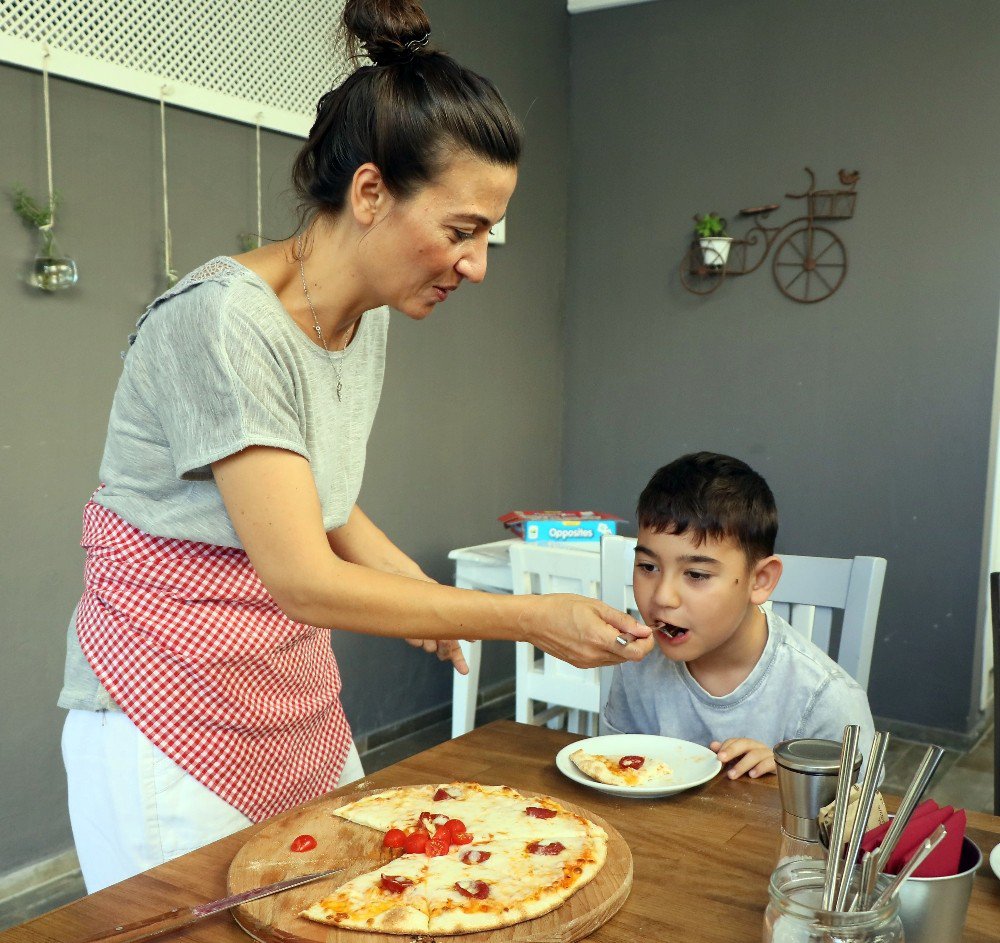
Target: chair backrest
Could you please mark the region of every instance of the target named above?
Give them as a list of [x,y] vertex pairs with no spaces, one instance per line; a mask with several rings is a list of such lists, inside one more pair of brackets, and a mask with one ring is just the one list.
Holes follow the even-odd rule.
[[994,719],[994,814],[1000,816],[1000,573],[992,572],[989,579],[991,620],[993,641]]
[[[567,713],[567,728],[576,733],[596,732],[596,723],[585,715],[596,715],[600,705],[600,676],[597,669],[579,669],[546,653],[538,660],[533,645],[519,641],[515,647],[516,684],[515,697],[516,720],[531,723],[543,722],[558,713]],[[519,541],[510,545],[510,559],[514,594],[573,593],[595,599],[600,595],[601,558],[598,552],[571,548],[560,545],[530,544]],[[538,714],[535,709],[536,700],[549,705],[549,709]]]
[[[771,607],[798,631],[827,653],[867,690],[878,613],[886,566],[884,558],[858,556],[850,559],[781,555],[784,570],[770,601]],[[610,605],[634,612],[635,603],[632,588],[635,539],[614,535],[602,539],[602,565],[601,598]],[[838,645],[834,645],[834,613],[843,612]]]
[[562,545],[531,544],[518,541],[510,545],[510,559],[514,594],[572,593],[598,599],[601,575],[600,555],[596,552],[576,549]]
[[[783,573],[771,598],[772,608],[802,634],[827,653],[867,691],[877,620],[887,561],[878,557],[859,556],[848,559],[782,555]],[[843,613],[838,645],[833,638],[834,614],[838,611]]]

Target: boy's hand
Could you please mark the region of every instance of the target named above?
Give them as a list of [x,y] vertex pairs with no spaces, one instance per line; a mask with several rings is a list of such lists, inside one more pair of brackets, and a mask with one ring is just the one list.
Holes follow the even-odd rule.
[[713,741],[709,746],[723,763],[732,763],[727,774],[731,779],[736,779],[747,773],[753,779],[769,773],[774,773],[776,769],[772,750],[760,742],[746,738],[729,738],[725,742]]

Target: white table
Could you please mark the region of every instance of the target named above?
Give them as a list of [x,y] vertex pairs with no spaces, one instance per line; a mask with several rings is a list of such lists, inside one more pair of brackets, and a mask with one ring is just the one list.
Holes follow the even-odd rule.
[[[509,556],[509,547],[518,537],[450,551],[448,557],[455,562],[455,587],[508,594],[513,592],[513,579]],[[475,715],[478,692],[482,646],[480,641],[460,641],[461,647],[469,667],[468,676],[454,672],[453,689],[452,739],[472,730],[475,724]],[[572,553],[582,550],[600,553],[600,543],[581,542],[564,548]]]

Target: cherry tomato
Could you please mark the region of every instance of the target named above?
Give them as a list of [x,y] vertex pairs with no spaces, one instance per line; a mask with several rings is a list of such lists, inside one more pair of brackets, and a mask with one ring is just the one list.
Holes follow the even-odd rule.
[[406,836],[403,847],[405,853],[410,854],[417,854],[423,852],[429,840],[428,834],[421,830]]
[[465,845],[471,843],[474,837],[474,835],[465,831],[458,831],[456,830],[451,832],[450,836],[451,844],[458,845]]
[[427,857],[443,856],[448,854],[450,845],[446,838],[439,838],[435,836],[427,840],[424,848],[424,852]]
[[623,769],[639,769],[644,765],[645,759],[644,757],[635,755],[622,756],[618,763],[619,767]]
[[390,829],[385,834],[383,840],[383,847],[390,848],[403,848],[405,841],[406,835],[401,829]]
[[433,797],[433,801],[441,801],[454,798],[447,790],[441,788],[436,791]]
[[489,895],[489,885],[482,881],[476,880],[470,881],[456,882],[454,886],[457,891],[465,897],[477,899],[486,899]]
[[545,844],[536,841],[527,846],[527,850],[532,854],[553,856],[558,854],[565,850],[565,846],[558,841]]
[[525,810],[525,814],[531,817],[542,819],[548,819],[556,816],[558,814],[555,810],[539,807],[527,807]]
[[304,852],[316,848],[317,844],[316,840],[312,835],[304,834],[295,838],[290,845],[291,852]]
[[477,849],[465,851],[458,859],[464,864],[471,865],[482,863],[492,857],[490,852]]
[[399,876],[381,875],[380,886],[383,890],[393,893],[401,893],[408,887],[413,886],[413,881],[405,877]]

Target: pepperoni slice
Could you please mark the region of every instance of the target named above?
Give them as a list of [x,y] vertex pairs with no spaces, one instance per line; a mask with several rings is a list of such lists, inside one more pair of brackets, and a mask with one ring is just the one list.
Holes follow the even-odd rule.
[[414,882],[410,879],[405,877],[399,876],[381,875],[380,886],[383,890],[392,893],[401,893],[407,888],[413,885]]
[[565,850],[565,846],[558,841],[545,844],[535,841],[527,846],[527,850],[532,854],[553,856],[559,854]]
[[525,810],[525,814],[531,817],[542,819],[548,819],[554,817],[558,814],[557,811],[540,807],[527,807]]
[[476,849],[472,849],[465,852],[459,856],[459,860],[466,865],[473,865],[485,862],[491,857],[491,852]]
[[480,900],[485,899],[489,896],[489,885],[482,881],[477,880],[471,881],[461,881],[454,884],[455,889],[461,894],[466,897]]
[[433,801],[441,801],[455,798],[446,790],[441,788],[436,791],[433,797]]
[[618,764],[621,769],[639,769],[644,765],[645,759],[643,756],[631,755],[621,757]]
[[313,836],[306,834],[295,837],[290,846],[291,852],[303,852],[311,850],[317,847],[317,841]]

